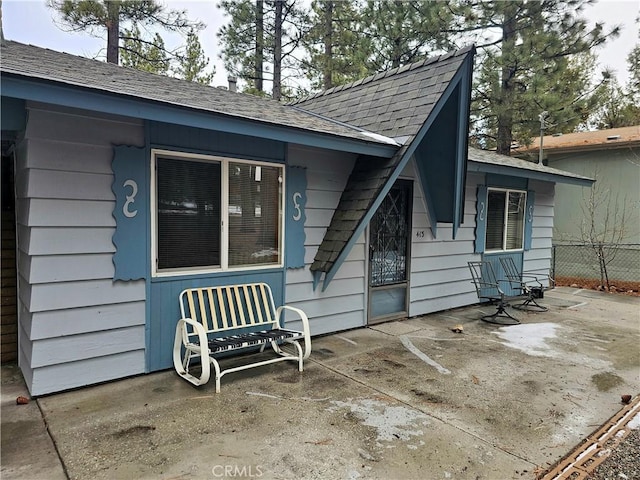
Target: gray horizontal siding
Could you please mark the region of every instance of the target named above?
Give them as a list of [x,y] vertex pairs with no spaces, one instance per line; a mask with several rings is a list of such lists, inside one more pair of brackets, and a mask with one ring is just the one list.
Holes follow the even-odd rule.
[[[303,309],[309,315],[311,332],[315,335],[362,326],[365,324],[365,243],[363,234],[358,240],[326,291],[322,292],[322,282],[314,292],[312,274],[309,269],[336,208],[356,157],[336,152],[308,148],[292,145],[289,151],[288,160],[291,165],[306,167],[307,187],[307,196],[305,230],[305,268],[287,270],[286,281],[286,303]],[[299,327],[299,322],[293,321],[289,325],[293,328]]]
[[115,116],[96,117],[78,110],[52,108],[42,104],[28,104],[29,114],[25,136],[19,147],[16,174],[19,248],[18,261],[21,310],[21,364],[32,395],[39,395],[144,372],[145,365],[145,281],[113,282],[112,243],[115,221],[112,215],[115,199],[111,187],[113,180],[111,165],[114,144],[144,146],[143,122]]
[[532,228],[532,242],[530,251],[524,251],[523,262],[523,270],[548,275],[551,267],[552,241],[554,220],[554,184],[546,182],[536,181],[529,181],[529,189],[535,191],[535,197],[534,216]]
[[[462,226],[458,229],[455,240],[452,236],[452,226],[448,224],[437,224],[437,238],[432,237],[424,205],[424,199],[419,182],[414,183],[414,200],[411,271],[410,282],[410,301],[409,316],[416,316],[475,303],[477,299],[466,262],[474,260],[475,218],[475,193],[477,182],[483,178],[470,174],[467,178],[465,208]],[[410,163],[404,173],[413,176],[413,167]],[[424,237],[417,236],[415,232],[424,232]]]

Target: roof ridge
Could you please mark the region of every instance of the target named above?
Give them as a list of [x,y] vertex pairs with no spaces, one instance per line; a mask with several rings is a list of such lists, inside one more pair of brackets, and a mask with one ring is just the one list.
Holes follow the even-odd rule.
[[335,93],[341,91],[367,84],[371,82],[383,79],[428,65],[462,55],[476,48],[474,44],[470,44],[456,50],[437,55],[433,55],[422,60],[388,70],[376,73],[355,81],[333,87],[329,89],[318,92],[292,102],[289,102],[285,105],[295,105],[310,100]]

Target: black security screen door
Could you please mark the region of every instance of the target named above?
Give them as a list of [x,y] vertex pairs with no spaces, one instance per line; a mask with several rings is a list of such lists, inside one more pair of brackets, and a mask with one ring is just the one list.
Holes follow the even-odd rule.
[[400,180],[395,183],[370,222],[369,254],[370,319],[398,315],[406,312],[406,300],[409,260],[409,237],[411,229],[410,219],[411,211],[412,185],[410,181]]

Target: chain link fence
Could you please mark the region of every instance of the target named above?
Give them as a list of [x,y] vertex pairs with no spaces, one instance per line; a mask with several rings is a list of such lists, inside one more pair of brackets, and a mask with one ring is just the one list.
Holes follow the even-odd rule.
[[[552,247],[552,269],[554,278],[568,278],[600,281],[600,270],[597,252],[591,245],[583,244],[559,244]],[[640,282],[640,244],[626,244],[622,245],[603,245],[602,251],[604,255],[609,281],[628,282]]]

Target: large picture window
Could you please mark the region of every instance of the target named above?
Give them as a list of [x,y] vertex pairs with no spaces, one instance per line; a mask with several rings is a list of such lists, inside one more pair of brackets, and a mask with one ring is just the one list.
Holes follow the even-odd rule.
[[486,251],[514,250],[523,249],[524,245],[524,228],[526,197],[526,192],[522,191],[508,190],[488,189],[487,201],[486,236],[485,242]]
[[281,265],[282,260],[283,190],[283,166],[270,164],[196,155],[186,155],[154,150],[155,180],[154,251],[156,259],[156,273],[177,273],[187,271],[205,271],[234,268]]

